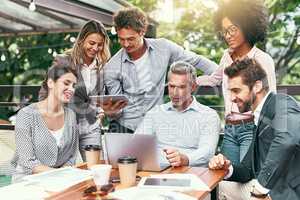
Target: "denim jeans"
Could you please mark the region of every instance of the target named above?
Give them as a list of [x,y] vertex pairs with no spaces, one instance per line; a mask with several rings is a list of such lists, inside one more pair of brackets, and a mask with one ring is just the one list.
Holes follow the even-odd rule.
[[241,162],[248,150],[252,141],[253,136],[254,128],[255,127],[254,122],[246,122],[248,123],[243,123],[235,125],[226,124],[225,126],[223,142],[221,147],[221,151],[232,163],[237,164]]

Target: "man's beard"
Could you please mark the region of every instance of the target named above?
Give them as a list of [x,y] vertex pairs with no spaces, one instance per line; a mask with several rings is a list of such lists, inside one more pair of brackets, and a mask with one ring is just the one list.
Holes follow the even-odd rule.
[[251,92],[250,94],[251,96],[248,100],[243,103],[243,107],[238,109],[240,110],[239,111],[242,113],[246,112],[251,111],[252,106],[256,99],[256,96],[254,92]]

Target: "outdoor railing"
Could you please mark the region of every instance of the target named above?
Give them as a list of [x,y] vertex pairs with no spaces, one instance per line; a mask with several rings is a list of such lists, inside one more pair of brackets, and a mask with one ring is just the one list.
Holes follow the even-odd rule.
[[[30,85],[32,86],[20,85],[0,85],[0,92],[1,96],[4,95],[13,95],[13,99],[19,99],[24,100],[24,97],[30,97],[30,99],[37,99],[40,86]],[[199,87],[195,93],[196,96],[209,95],[213,95],[222,96],[222,91],[221,87]],[[277,86],[277,88],[278,93],[285,93],[293,96],[298,95],[300,95],[300,85],[281,85]],[[3,107],[16,107],[23,106],[29,104],[27,103],[25,98],[25,101],[11,102],[0,102],[0,108]],[[8,124],[0,124],[0,130],[12,130],[14,129],[14,125]],[[224,106],[222,105],[208,105],[211,107],[216,110],[220,112],[224,110]]]

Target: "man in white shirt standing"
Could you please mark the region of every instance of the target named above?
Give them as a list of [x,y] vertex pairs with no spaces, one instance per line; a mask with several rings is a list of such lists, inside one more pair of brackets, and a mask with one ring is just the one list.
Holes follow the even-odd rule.
[[[212,158],[209,163],[210,169],[228,169],[228,173],[225,179],[228,180],[220,184],[227,200],[232,199],[237,200],[242,199],[253,200],[257,199],[288,200],[300,199],[300,136],[299,132],[300,128],[300,108],[298,103],[290,96],[283,94],[275,94],[269,91],[269,87],[266,73],[258,63],[253,59],[244,59],[233,64],[224,70],[228,78],[229,89],[231,93],[231,100],[237,104],[240,112],[252,110],[254,113],[256,127],[250,148],[242,162],[239,164],[232,164],[224,155],[220,154]],[[234,181],[238,183],[228,182],[229,181]]]

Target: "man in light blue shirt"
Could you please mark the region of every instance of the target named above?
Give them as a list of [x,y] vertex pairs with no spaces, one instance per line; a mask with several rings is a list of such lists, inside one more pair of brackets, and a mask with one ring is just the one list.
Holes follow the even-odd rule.
[[156,106],[147,113],[143,121],[136,130],[135,134],[153,134],[157,136],[159,152],[161,153],[161,164],[169,163],[173,166],[184,166],[188,165],[193,166],[207,166],[209,161],[214,155],[218,143],[220,127],[220,120],[218,114],[212,109],[199,103],[191,94],[196,88],[196,71],[194,67],[188,63],[179,61],[172,64],[168,73],[168,89],[171,102]]
[[[188,62],[208,74],[212,73],[218,66],[213,62],[204,57],[183,49],[182,47],[166,39],[152,39],[144,38],[148,23],[147,18],[143,12],[136,8],[129,8],[118,12],[114,17],[114,22],[120,43],[122,47],[110,60],[104,67],[104,82],[108,93],[114,95],[124,94],[129,100],[128,105],[121,110],[120,109],[124,104],[120,103],[120,106],[110,105],[102,107],[113,120],[110,124],[110,132],[134,132],[138,125],[142,120],[146,112],[155,106],[163,103],[163,98],[165,86],[166,73],[169,65],[176,61],[181,60]],[[111,108],[119,108],[114,110]]]

